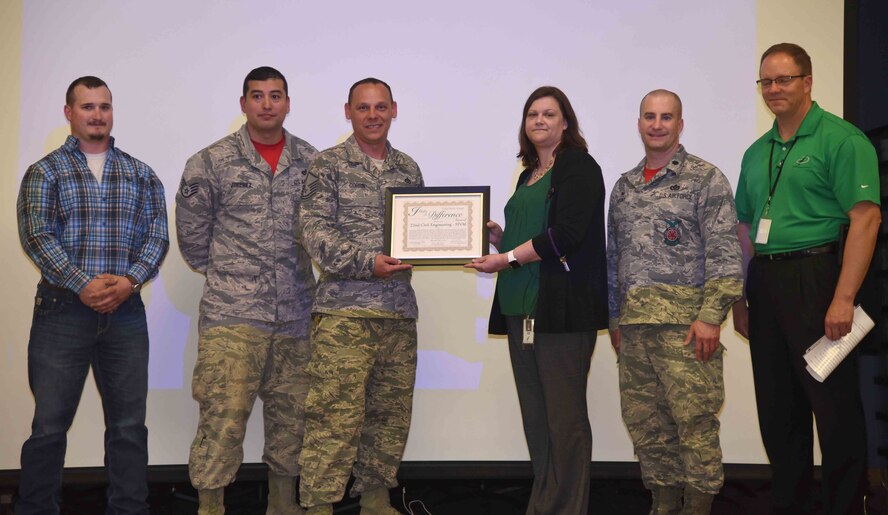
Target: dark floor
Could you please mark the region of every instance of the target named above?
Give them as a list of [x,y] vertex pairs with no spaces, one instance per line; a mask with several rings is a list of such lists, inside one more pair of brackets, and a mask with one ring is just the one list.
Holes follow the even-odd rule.
[[[414,479],[402,480],[402,486],[391,491],[392,504],[404,513],[415,515],[523,515],[531,481],[524,478],[505,479]],[[596,478],[591,484],[590,513],[605,515],[648,515],[650,498],[638,479],[608,479]],[[712,515],[768,514],[769,481],[762,479],[729,479],[713,505]],[[167,483],[155,482],[150,485],[151,514],[195,514],[197,510],[197,496],[195,490],[186,482]],[[226,489],[226,515],[264,514],[267,483],[259,480],[236,481]],[[68,484],[64,487],[62,515],[100,514],[104,512],[104,484],[93,482]],[[867,515],[879,515],[888,514],[885,495],[869,498]],[[356,501],[348,499],[335,506],[335,513],[357,515],[360,509]],[[12,496],[7,489],[5,494],[0,494],[0,515],[13,514],[10,502]]]
[[[508,480],[487,479],[483,480],[420,480],[404,481],[401,487],[391,491],[392,505],[405,513],[417,515],[523,515],[530,489],[530,480]],[[638,480],[597,480],[593,482],[590,498],[590,513],[603,514],[647,515],[651,499]],[[715,515],[766,513],[767,497],[766,483],[755,484],[747,480],[743,485],[727,485],[716,501],[713,511]],[[152,484],[149,500],[152,514],[195,514],[197,510],[197,493],[188,483],[180,484]],[[265,482],[235,482],[226,489],[226,515],[265,514],[267,487]],[[104,512],[104,485],[68,485],[64,488],[62,515],[100,514]],[[360,510],[356,500],[347,499],[335,506],[335,514],[358,514]],[[0,513],[15,513],[9,510]]]

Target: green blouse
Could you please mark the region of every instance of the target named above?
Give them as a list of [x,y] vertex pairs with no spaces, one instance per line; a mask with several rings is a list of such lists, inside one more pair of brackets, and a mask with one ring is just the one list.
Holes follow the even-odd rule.
[[[518,188],[505,206],[505,228],[500,247],[501,252],[508,252],[544,231],[547,218],[548,192],[551,186],[551,173],[547,172],[539,181],[529,186],[523,184]],[[532,315],[535,309],[539,286],[539,262],[533,262],[516,269],[509,268],[498,272],[497,289],[502,315]]]

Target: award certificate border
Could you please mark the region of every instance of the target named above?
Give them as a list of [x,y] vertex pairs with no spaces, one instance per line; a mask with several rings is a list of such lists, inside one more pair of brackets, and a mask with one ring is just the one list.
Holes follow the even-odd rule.
[[[461,187],[403,187],[386,189],[384,241],[384,254],[398,258],[403,262],[415,265],[462,265],[469,262],[473,259],[489,253],[489,239],[486,223],[489,219],[490,193],[490,186],[465,186]],[[393,248],[396,240],[405,241],[407,233],[407,209],[425,203],[439,205],[466,205],[471,215],[471,226],[467,228],[469,242],[465,245],[432,247],[423,247],[423,256],[416,256],[417,249],[407,249],[411,253],[407,256]],[[474,211],[474,206],[481,203],[480,213]],[[396,234],[400,238],[392,238]]]

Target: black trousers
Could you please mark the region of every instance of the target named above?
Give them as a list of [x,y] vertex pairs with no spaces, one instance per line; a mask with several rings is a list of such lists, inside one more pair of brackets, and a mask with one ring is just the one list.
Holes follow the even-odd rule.
[[824,318],[833,297],[839,271],[835,254],[823,254],[799,259],[777,261],[755,258],[750,263],[748,277],[748,298],[750,314],[750,345],[760,430],[772,468],[772,511],[781,514],[807,514],[813,512],[813,444],[812,411],[816,421],[822,455],[822,473],[823,513],[827,515],[862,514],[866,467],[866,440],[865,423],[858,382],[857,353],[851,353],[823,383],[819,383],[805,370],[804,351],[824,334]]
[[522,317],[510,315],[507,319],[509,351],[519,399],[524,429],[534,473],[534,480],[526,515],[587,515],[589,501],[592,436],[586,399],[587,379],[596,338],[596,332],[556,334],[537,334],[532,350],[522,346]]

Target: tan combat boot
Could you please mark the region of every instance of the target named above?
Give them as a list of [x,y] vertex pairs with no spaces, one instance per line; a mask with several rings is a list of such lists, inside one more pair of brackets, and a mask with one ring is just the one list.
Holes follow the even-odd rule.
[[202,489],[198,490],[198,496],[199,502],[198,515],[222,515],[225,513],[224,502],[224,488],[218,488],[214,489]]
[[363,492],[360,501],[361,508],[360,515],[401,515],[400,512],[393,508],[390,503],[389,490],[384,487],[380,487],[373,490]]
[[650,515],[680,515],[682,507],[682,488],[675,486],[655,486],[651,489],[652,495],[652,505]]
[[712,494],[707,494],[686,485],[684,492],[684,505],[680,513],[682,515],[710,515],[711,507],[715,496]]
[[296,482],[295,477],[278,475],[269,471],[268,478],[268,483],[269,491],[266,515],[304,515],[305,511],[300,507],[296,501],[296,495],[295,488]]
[[332,515],[333,511],[332,504],[325,504],[312,507],[307,510],[306,515]]

